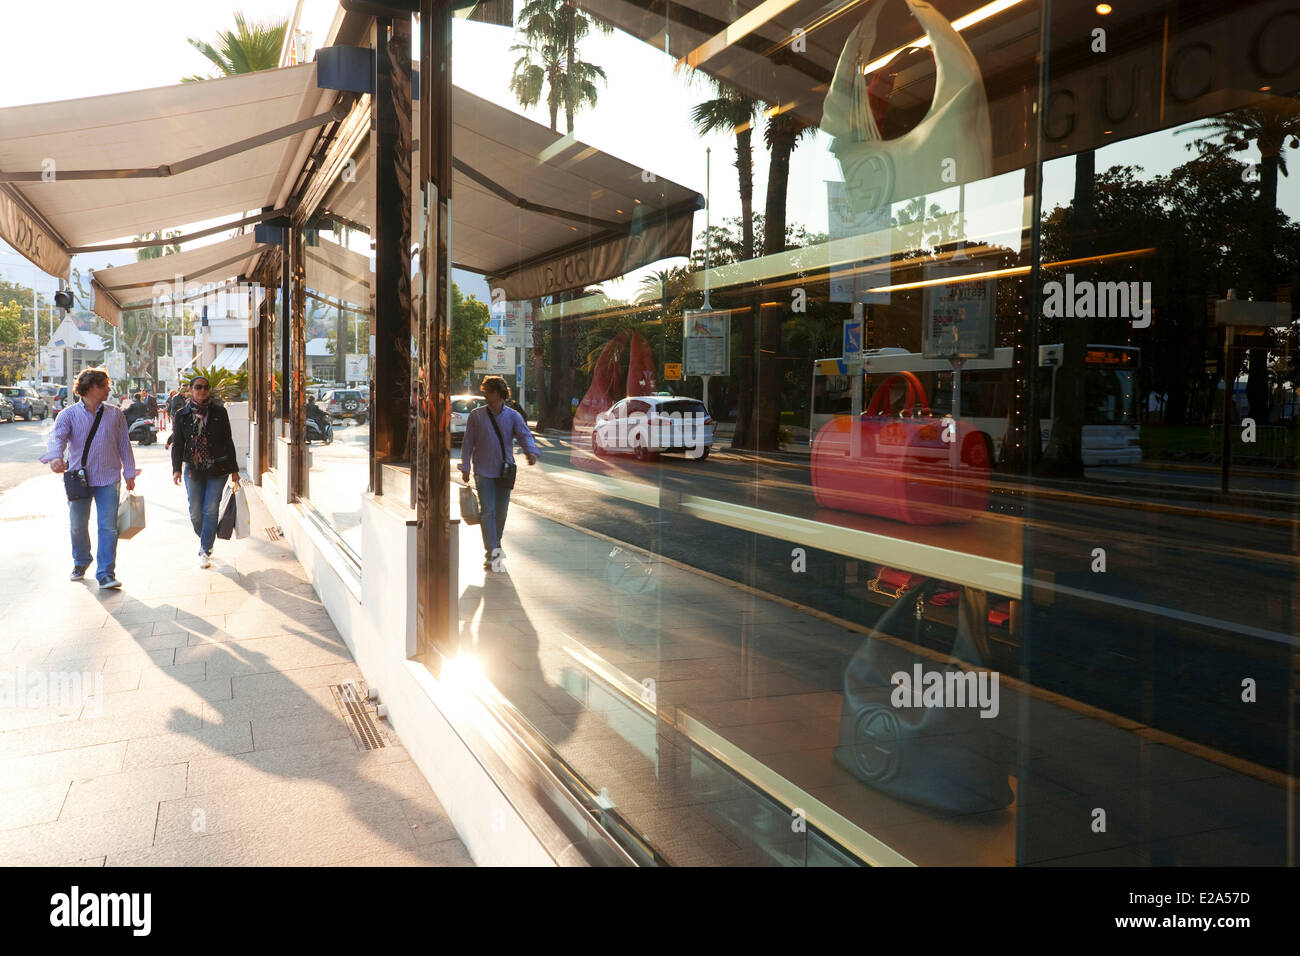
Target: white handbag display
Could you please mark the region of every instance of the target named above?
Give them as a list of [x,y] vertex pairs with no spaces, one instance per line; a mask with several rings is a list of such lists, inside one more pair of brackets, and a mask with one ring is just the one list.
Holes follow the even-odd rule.
[[863,74],[876,39],[876,24],[883,2],[876,1],[847,39],[825,101],[821,129],[834,137],[830,149],[839,162],[850,207],[859,215],[894,203],[989,177],[992,172],[992,140],[988,104],[978,63],[963,39],[944,16],[923,0],[905,0],[931,42],[935,65],[935,88],[930,110],[912,130],[895,139],[883,140],[868,101],[869,77]]

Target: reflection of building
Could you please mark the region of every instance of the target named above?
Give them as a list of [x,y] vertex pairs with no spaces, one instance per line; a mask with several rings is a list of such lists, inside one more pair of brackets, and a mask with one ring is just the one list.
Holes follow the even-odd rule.
[[307,340],[305,352],[310,369],[309,376],[319,381],[330,382],[335,382],[336,359],[329,347],[329,340],[323,337]]
[[91,332],[80,330],[70,318],[65,318],[42,344],[42,354],[46,359],[40,380],[61,383],[70,378],[74,378],[82,369],[102,364],[108,344],[101,336]]
[[[807,238],[756,236],[753,256],[686,275],[672,303],[618,300],[611,279],[634,289],[647,273],[681,265],[704,223],[691,165],[643,169],[642,136],[611,102],[658,102],[665,79],[610,70],[622,100],[604,99],[580,114],[571,138],[496,102],[446,84],[439,52],[459,34],[444,4],[422,3],[418,65],[406,21],[343,10],[314,63],[150,94],[171,98],[177,115],[218,107],[213,92],[265,106],[255,125],[231,115],[232,139],[294,127],[274,144],[209,168],[217,209],[190,198],[185,217],[267,211],[241,243],[183,270],[201,281],[244,278],[267,289],[246,343],[252,385],[249,472],[415,759],[480,862],[1121,865],[1291,862],[1295,843],[1285,810],[1295,751],[1293,474],[1253,476],[1290,509],[1239,529],[1258,502],[1212,496],[1198,467],[1218,431],[1136,422],[1136,383],[1157,369],[1169,420],[1214,375],[1236,377],[1205,307],[1259,257],[1235,240],[1175,245],[1190,221],[1263,234],[1257,207],[1217,196],[1241,165],[1223,150],[1207,149],[1189,166],[1184,134],[1209,117],[1249,125],[1265,105],[1279,123],[1293,122],[1300,75],[1298,21],[1273,3],[1178,5],[1146,0],[1105,20],[1114,55],[1089,50],[1092,7],[1033,3],[906,5],[949,20],[981,16],[959,32],[976,69],[953,72],[963,89],[935,98],[936,70],[909,18],[886,15],[858,73],[861,92],[831,110],[871,110],[829,136],[795,137],[784,211],[827,209],[827,195],[889,195],[892,216],[801,223]],[[509,577],[483,572],[477,530],[457,520],[446,294],[455,269],[482,275],[494,300],[530,301],[542,347],[525,353],[527,383],[537,389],[546,469],[521,467],[503,544]],[[742,34],[723,0],[654,9],[621,0],[577,0],[574,6],[620,28],[610,39],[583,40],[611,68],[621,51],[667,50],[765,103],[783,107],[760,121],[818,124],[829,84],[867,7],[752,4]],[[662,390],[664,364],[680,364],[682,317],[708,289],[714,316],[727,317],[729,374],[716,376],[709,413],[745,415],[715,434],[734,436],[746,460],[596,454],[572,405]],[[1044,314],[1036,294],[1065,261],[1080,282],[1152,282],[1151,329],[1112,316],[1071,320]],[[995,358],[966,365],[923,355],[927,300],[978,284]],[[339,380],[321,336],[330,322],[354,355],[370,356],[368,385],[339,390],[334,443],[305,445],[305,379]],[[51,248],[106,242],[134,231],[94,192],[112,181],[50,184],[69,203],[38,210],[66,241]],[[976,167],[917,133],[944,103],[989,103]],[[1160,158],[1179,169],[1179,190],[1136,204],[1170,179],[1129,171],[1105,188],[1135,203],[1097,200],[1108,144]],[[953,187],[917,204],[898,154],[852,139],[869,118],[878,131],[901,130],[912,169]],[[182,175],[106,195],[163,229]],[[835,452],[813,466],[780,432],[824,413]],[[863,373],[835,361],[844,322],[859,321],[868,356],[894,356]],[[891,667],[942,686],[934,701],[898,708],[888,683]],[[1250,276],[1259,301],[1293,302],[1295,263]],[[0,119],[57,132],[77,110],[39,105]],[[701,148],[689,115],[659,128],[671,154],[697,155]],[[623,158],[581,142],[587,123],[628,130]],[[168,278],[167,263],[103,281],[105,297]],[[1082,470],[1089,431],[1128,453]],[[1001,688],[999,703],[961,711],[955,690]],[[1125,354],[1125,375],[1097,376],[1088,352]],[[718,209],[738,208],[737,184],[713,175]],[[985,419],[999,440],[983,445],[966,419]],[[1106,807],[1111,826],[1095,841],[1089,815]],[[39,168],[40,155],[12,155],[5,169]],[[62,211],[102,208],[106,222],[83,221]],[[683,398],[701,395],[698,378],[674,384]],[[841,169],[845,189],[827,190],[826,171]],[[1041,366],[1040,347],[1060,348],[1060,362]],[[120,94],[129,140],[134,94]],[[1258,685],[1246,708],[1238,674]]]

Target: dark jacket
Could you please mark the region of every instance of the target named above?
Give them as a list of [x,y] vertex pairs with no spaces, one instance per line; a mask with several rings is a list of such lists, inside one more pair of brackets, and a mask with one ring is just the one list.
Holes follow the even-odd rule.
[[150,417],[147,406],[144,402],[136,400],[127,407],[124,411],[124,415],[129,425],[140,419]]
[[[212,467],[205,472],[195,472],[201,476],[216,477],[239,472],[239,466],[227,409],[214,402],[209,402],[207,429],[214,462]],[[195,425],[195,417],[192,403],[187,403],[175,414],[172,432],[171,452],[173,472],[182,471],[182,463],[193,464],[185,458],[189,436]]]
[[179,410],[187,404],[187,400],[183,395],[179,394],[169,397],[167,404],[169,414],[175,415]]

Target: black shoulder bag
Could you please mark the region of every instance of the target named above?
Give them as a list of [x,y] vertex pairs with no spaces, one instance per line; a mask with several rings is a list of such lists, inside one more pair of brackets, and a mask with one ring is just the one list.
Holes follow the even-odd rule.
[[500,486],[507,490],[513,489],[517,474],[517,465],[512,462],[506,465],[506,460],[510,457],[507,452],[505,443],[494,416],[489,406],[484,406],[500,443],[503,456],[503,471],[499,480]]
[[69,501],[85,499],[91,497],[86,468],[88,451],[98,429],[104,413],[104,406],[102,402],[83,448],[80,467],[74,470],[66,471],[63,475],[66,494]]

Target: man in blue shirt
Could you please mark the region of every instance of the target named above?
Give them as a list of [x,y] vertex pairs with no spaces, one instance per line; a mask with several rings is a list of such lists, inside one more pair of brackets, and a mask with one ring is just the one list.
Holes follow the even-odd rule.
[[84,450],[101,406],[104,413],[85,456],[85,468],[90,497],[69,501],[72,547],[74,566],[69,580],[82,580],[92,558],[88,526],[91,503],[95,505],[98,528],[98,558],[96,576],[101,589],[121,588],[115,576],[115,558],[118,539],[117,518],[120,479],[124,477],[128,491],[133,490],[139,470],[135,465],[126,418],[121,409],[109,404],[110,382],[106,370],[102,367],[83,370],[77,377],[74,390],[81,400],[64,408],[57,417],[47,442],[47,452],[41,459],[57,474],[68,469],[63,456],[66,446],[73,468],[80,468]]
[[505,552],[500,548],[513,480],[506,472],[514,469],[513,447],[516,439],[523,448],[528,464],[534,466],[540,453],[522,415],[505,404],[509,396],[509,387],[502,376],[487,376],[480,386],[487,403],[474,409],[467,418],[460,468],[464,482],[469,483],[471,464],[475,474],[480,506],[480,528],[485,551],[484,569],[504,573]]

